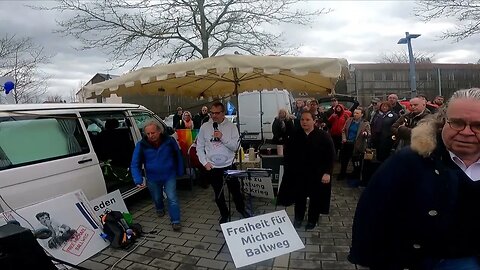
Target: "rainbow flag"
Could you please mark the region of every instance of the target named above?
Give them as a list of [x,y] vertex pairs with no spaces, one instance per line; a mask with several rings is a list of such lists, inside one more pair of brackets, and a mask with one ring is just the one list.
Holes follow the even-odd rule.
[[194,141],[199,131],[198,129],[192,129],[194,130],[188,129],[177,129],[176,132],[178,141],[183,155],[185,156],[188,154],[188,150]]

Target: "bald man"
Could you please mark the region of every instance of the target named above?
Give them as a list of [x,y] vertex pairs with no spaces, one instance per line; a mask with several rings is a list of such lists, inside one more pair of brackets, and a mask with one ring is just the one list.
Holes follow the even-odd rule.
[[399,115],[401,115],[405,114],[406,110],[406,108],[398,102],[399,97],[395,94],[390,94],[387,99],[387,100],[390,104],[392,108],[392,112],[393,111]]
[[401,116],[397,121],[393,124],[391,129],[397,143],[397,150],[405,146],[410,145],[411,134],[411,130],[416,126],[420,120],[431,113],[426,107],[426,101],[424,98],[417,97],[410,99],[411,112]]

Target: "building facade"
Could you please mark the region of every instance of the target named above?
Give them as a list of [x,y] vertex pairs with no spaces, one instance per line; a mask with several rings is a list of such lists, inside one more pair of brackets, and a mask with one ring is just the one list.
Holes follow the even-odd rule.
[[[411,97],[409,73],[409,63],[370,63],[368,64],[350,64],[350,77],[347,81],[346,93],[341,93],[359,97],[358,98],[361,104],[368,104],[374,96],[383,100],[391,93],[396,93],[400,99],[408,99]],[[480,64],[449,64],[427,63],[417,63],[416,70],[417,94],[421,94],[426,96],[430,100],[439,95],[450,97],[455,90],[474,87],[480,87]]]

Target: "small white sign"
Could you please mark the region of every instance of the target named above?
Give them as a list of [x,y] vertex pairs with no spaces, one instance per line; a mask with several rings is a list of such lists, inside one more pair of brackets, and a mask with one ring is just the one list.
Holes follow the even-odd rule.
[[304,245],[293,226],[285,210],[275,212],[236,221],[221,224],[222,231],[234,262],[237,268],[252,264],[282,255],[304,248]]
[[120,190],[116,190],[112,192],[90,201],[90,204],[93,210],[98,217],[106,213],[107,210],[123,212],[122,213],[128,212],[128,210],[121,196]]
[[266,198],[273,199],[274,197],[272,181],[272,177],[251,177],[250,179],[246,177],[243,181],[243,185],[244,193],[256,197]]

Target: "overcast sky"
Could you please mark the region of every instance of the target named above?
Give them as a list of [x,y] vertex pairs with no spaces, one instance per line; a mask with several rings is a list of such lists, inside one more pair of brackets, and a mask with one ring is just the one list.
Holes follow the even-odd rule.
[[[455,43],[450,40],[439,40],[441,32],[453,27],[455,23],[445,19],[424,23],[413,15],[414,1],[309,1],[304,4],[309,8],[332,8],[333,12],[318,17],[317,21],[310,27],[291,25],[282,27],[285,33],[285,39],[299,45],[299,56],[334,57],[346,58],[349,63],[356,63],[379,62],[382,54],[402,50],[407,50],[406,45],[398,45],[396,41],[405,36],[405,32],[418,33],[423,35],[412,42],[414,51],[434,55],[433,62],[444,63],[476,63],[480,56],[478,45],[480,41],[480,35]],[[112,66],[103,52],[97,50],[79,51],[74,48],[79,46],[79,42],[70,37],[63,37],[52,32],[57,28],[55,18],[61,15],[50,12],[32,10],[24,5],[35,3],[44,3],[48,1],[10,1],[0,0],[0,31],[1,35],[14,34],[20,37],[32,37],[35,42],[45,47],[48,52],[55,54],[50,64],[41,66],[42,71],[52,76],[48,84],[49,92],[67,97],[83,83],[87,82],[95,73],[123,74],[128,68],[109,70]]]

